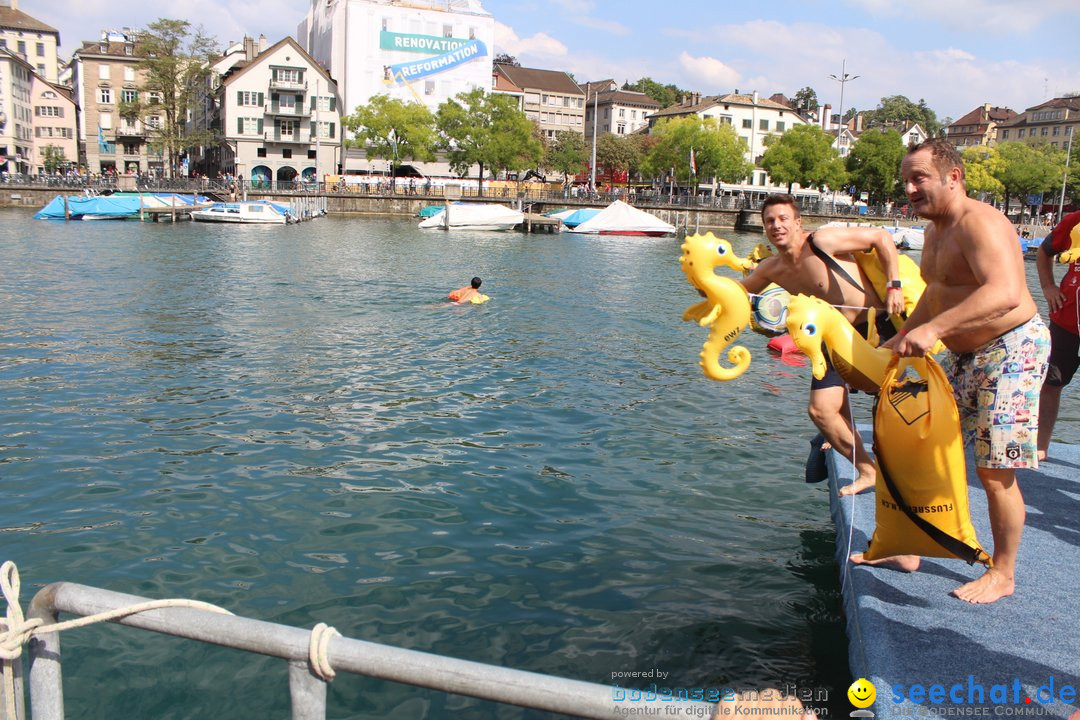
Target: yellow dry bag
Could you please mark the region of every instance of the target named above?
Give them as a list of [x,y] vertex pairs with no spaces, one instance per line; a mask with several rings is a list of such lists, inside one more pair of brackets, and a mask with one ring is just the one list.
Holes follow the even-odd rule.
[[887,369],[874,409],[874,449],[879,469],[876,486],[876,527],[865,558],[870,561],[905,554],[939,557],[957,557],[971,563],[990,564],[990,558],[980,545],[970,521],[965,460],[958,412],[950,383],[942,368],[932,357],[904,358],[894,356]]

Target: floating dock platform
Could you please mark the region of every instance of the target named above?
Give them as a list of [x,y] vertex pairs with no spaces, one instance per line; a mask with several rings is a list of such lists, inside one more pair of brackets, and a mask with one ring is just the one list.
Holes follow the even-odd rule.
[[[871,709],[878,718],[915,716],[1080,718],[1080,584],[1076,570],[1080,556],[1080,446],[1053,443],[1047,460],[1036,470],[1016,471],[1028,513],[1018,560],[1015,594],[989,605],[971,605],[950,595],[950,590],[981,575],[983,566],[969,566],[962,560],[923,558],[920,570],[911,574],[879,567],[853,566],[847,559],[850,552],[865,551],[875,526],[875,494],[871,491],[855,497],[837,497],[837,480],[848,485],[853,477],[852,463],[832,451],[827,452],[831,512],[837,531],[836,548],[849,641],[849,663],[853,679],[865,678],[875,685],[876,700]],[[986,496],[974,472],[973,458],[967,454],[969,500],[972,521],[984,549],[992,553],[993,541],[989,525]],[[859,427],[868,442],[873,430]]]

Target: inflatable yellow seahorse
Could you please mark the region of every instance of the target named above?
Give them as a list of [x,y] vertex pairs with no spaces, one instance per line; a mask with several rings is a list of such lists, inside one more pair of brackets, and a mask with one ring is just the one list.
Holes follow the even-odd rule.
[[1080,261],[1080,225],[1075,225],[1070,233],[1071,247],[1058,255],[1058,262],[1068,264],[1076,261]]
[[889,349],[877,348],[859,334],[847,319],[835,308],[820,298],[799,294],[790,299],[786,323],[788,331],[796,345],[810,360],[814,376],[819,379],[823,377],[826,371],[823,343],[827,346],[834,366],[838,372],[851,387],[868,392],[878,392],[893,354]]
[[701,365],[706,376],[714,380],[725,381],[739,377],[750,364],[750,352],[744,346],[733,346],[726,355],[734,367],[723,367],[719,361],[721,353],[732,343],[749,323],[751,314],[749,296],[741,284],[730,278],[717,275],[714,271],[716,267],[723,265],[740,270],[739,259],[735,255],[729,242],[708,234],[687,236],[681,247],[683,254],[680,258],[680,264],[690,283],[705,296],[705,300],[690,307],[683,313],[683,319],[696,321],[701,326],[710,326],[710,333],[701,353]]

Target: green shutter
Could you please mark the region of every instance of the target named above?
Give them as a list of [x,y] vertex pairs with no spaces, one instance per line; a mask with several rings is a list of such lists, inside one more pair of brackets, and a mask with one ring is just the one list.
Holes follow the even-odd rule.
[[330,97],[329,110],[331,111],[335,111],[336,107],[336,97],[332,96]]
[[311,99],[310,107],[310,111],[315,111],[316,107],[317,100],[316,96],[312,96]]
[[261,135],[264,131],[264,120],[260,117],[257,122],[257,132]]
[[237,131],[239,134],[243,134],[243,118],[238,117],[237,120]]
[[258,105],[260,106],[264,105],[264,93],[259,91],[258,96]]
[[312,138],[316,137],[316,123],[312,120],[309,125],[310,125],[310,137]]
[[243,103],[243,91],[238,90],[237,93],[237,105],[242,107]]
[[335,138],[335,123],[331,122],[329,125],[329,137],[331,138]]
[[271,93],[271,103],[276,106],[279,102],[279,95],[276,93]]
[[295,95],[296,109],[296,114],[303,114],[303,110],[304,104],[303,99],[304,95],[300,94]]

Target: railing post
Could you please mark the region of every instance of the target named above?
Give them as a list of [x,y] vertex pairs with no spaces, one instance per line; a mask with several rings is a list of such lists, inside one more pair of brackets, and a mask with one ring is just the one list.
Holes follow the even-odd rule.
[[[59,633],[45,633],[31,638],[28,644],[29,654],[29,670],[28,674],[32,720],[63,720],[64,714],[60,642]],[[38,592],[29,606],[28,618],[41,618],[46,625],[58,622],[58,614],[52,602],[52,585]]]
[[309,669],[307,661],[289,660],[288,668],[292,715],[292,720],[325,720],[326,709],[327,684],[313,675]]

